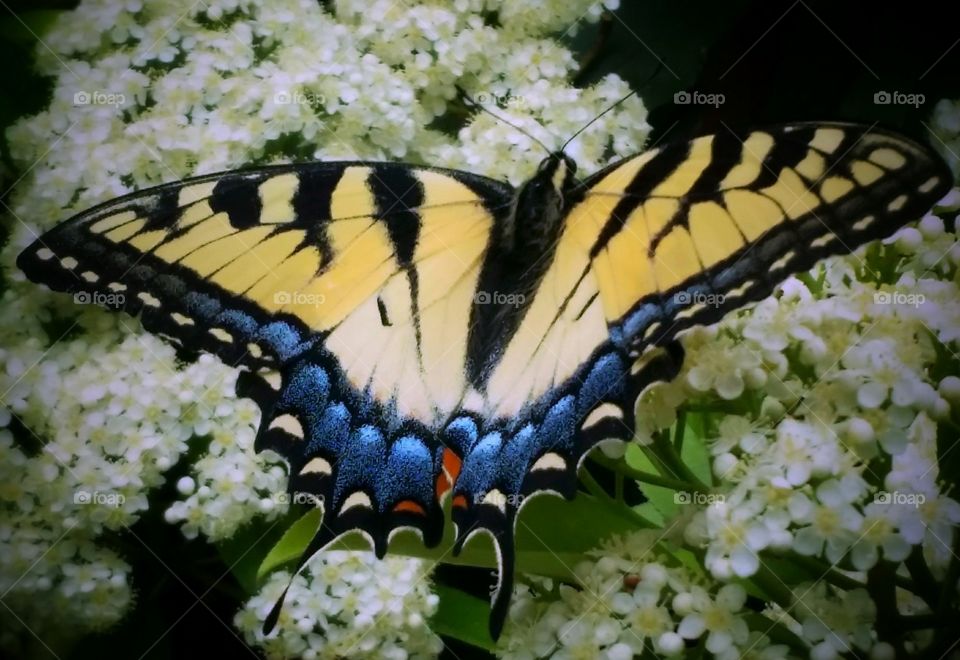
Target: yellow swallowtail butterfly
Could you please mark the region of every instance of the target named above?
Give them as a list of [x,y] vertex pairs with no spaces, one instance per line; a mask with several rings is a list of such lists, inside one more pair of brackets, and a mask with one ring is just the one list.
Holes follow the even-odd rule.
[[[632,437],[635,399],[645,384],[676,373],[681,355],[673,338],[686,327],[717,321],[729,310],[768,295],[787,275],[811,267],[818,259],[887,235],[928,210],[950,187],[950,173],[930,150],[894,133],[852,125],[815,122],[703,136],[633,155],[579,182],[573,161],[562,152],[550,154],[521,189],[465,172],[391,163],[324,162],[276,166],[205,176],[146,190],[94,207],[47,232],[19,256],[18,265],[31,279],[61,291],[123,294],[124,308],[187,354],[206,350],[243,369],[238,388],[259,403],[263,413],[256,447],[275,449],[290,462],[289,488],[322,497],[326,517],[299,564],[348,530],[367,532],[378,555],[385,554],[389,533],[402,525],[418,529],[429,546],[441,540],[443,517],[440,498],[450,492],[458,550],[478,530],[492,534],[501,560],[490,630],[499,634],[512,588],[514,522],[524,497],[547,490],[573,498],[577,468],[587,451],[602,439]],[[654,345],[669,349],[639,369],[637,358]],[[709,295],[718,305],[697,304]]]

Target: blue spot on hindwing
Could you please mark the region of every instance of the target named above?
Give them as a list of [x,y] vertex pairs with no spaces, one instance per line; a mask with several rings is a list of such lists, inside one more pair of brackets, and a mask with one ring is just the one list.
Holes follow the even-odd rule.
[[629,316],[623,323],[623,332],[624,338],[628,341],[637,338],[654,322],[661,319],[663,315],[663,311],[659,304],[653,303],[648,303],[643,305]]
[[315,453],[320,449],[330,452],[334,456],[338,456],[346,450],[350,434],[351,414],[343,403],[338,402],[324,409],[316,423],[311,425],[309,446],[307,448],[307,453]]
[[463,416],[455,419],[446,426],[442,438],[444,443],[460,456],[466,456],[473,448],[477,441],[478,435],[478,428],[475,420],[468,416]]
[[603,401],[619,397],[625,386],[625,377],[627,370],[621,358],[616,353],[610,353],[598,359],[585,379],[580,391],[577,403],[577,416],[582,417]]
[[480,439],[473,450],[466,455],[457,483],[457,489],[470,494],[474,500],[483,495],[493,488],[499,471],[499,456],[502,445],[502,437],[500,432],[491,432]]
[[263,344],[275,353],[280,361],[284,362],[300,354],[309,346],[303,343],[301,335],[295,328],[285,321],[276,321],[263,326],[257,333],[257,341]]
[[216,323],[242,335],[245,342],[246,341],[255,337],[259,324],[249,315],[238,310],[225,310],[217,316]]
[[412,499],[426,505],[432,500],[434,494],[433,485],[433,459],[427,446],[419,437],[405,436],[394,441],[390,448],[385,471],[372,475],[378,482],[378,502],[384,503]]
[[351,435],[348,443],[344,446],[338,462],[337,478],[333,494],[333,507],[339,506],[345,495],[359,489],[364,489],[376,497],[377,493],[371,476],[372,466],[383,466],[386,452],[384,437],[378,428],[368,425],[359,428]]
[[282,407],[295,409],[309,416],[318,414],[326,407],[330,389],[329,377],[326,370],[316,365],[310,364],[301,364],[295,368],[284,388],[280,402]]
[[533,456],[539,449],[544,440],[542,435],[536,434],[532,424],[527,424],[504,444],[499,461],[499,477],[498,481],[502,481],[507,493],[513,494],[519,492]]
[[560,450],[572,451],[576,419],[575,399],[573,395],[567,395],[555,403],[548,412],[538,430],[538,443],[541,448],[550,447]]

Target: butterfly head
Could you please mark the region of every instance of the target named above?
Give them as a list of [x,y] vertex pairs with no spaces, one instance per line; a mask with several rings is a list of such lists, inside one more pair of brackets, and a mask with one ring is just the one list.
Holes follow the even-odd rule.
[[550,186],[561,196],[575,184],[577,167],[575,161],[561,151],[552,153],[540,163],[537,173],[530,182],[542,179],[548,181]]
[[553,152],[541,162],[535,175],[528,180],[520,189],[516,199],[515,216],[515,238],[514,247],[526,250],[552,244],[557,238],[566,204],[567,195],[576,184],[576,163],[563,152]]

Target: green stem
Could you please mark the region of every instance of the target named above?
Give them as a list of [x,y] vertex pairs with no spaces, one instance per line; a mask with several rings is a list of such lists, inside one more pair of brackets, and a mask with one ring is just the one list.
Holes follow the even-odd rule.
[[673,444],[668,439],[657,435],[654,439],[654,445],[666,462],[673,468],[672,472],[679,477],[684,479],[696,485],[697,490],[708,491],[708,486],[701,481],[685,463],[675,449]]
[[896,566],[889,561],[880,561],[868,571],[867,590],[876,605],[876,623],[875,628],[880,640],[892,644],[896,652],[896,657],[904,657],[905,653],[902,635],[900,634],[899,615],[896,600],[895,585],[892,578],[896,570]]
[[[654,446],[648,445],[640,445],[641,449],[646,457],[650,460],[654,467],[660,474],[668,476],[668,478],[677,478],[678,475],[675,469],[670,465],[654,450]],[[654,444],[656,444],[656,439],[658,434],[655,434]]]
[[[956,612],[953,603],[956,593],[957,583],[960,578],[960,560],[957,555],[960,551],[960,533],[954,530],[952,557],[941,585],[936,607],[934,611],[938,620],[944,622],[956,619]],[[936,631],[933,642],[930,648],[940,654],[946,655],[952,647],[952,641],[956,633],[954,626],[948,625],[940,625]]]
[[677,420],[674,435],[674,447],[677,454],[682,456],[682,450],[686,424],[686,411],[682,409],[677,412]]
[[828,565],[824,562],[812,557],[801,555],[795,552],[790,552],[789,557],[791,561],[804,567],[812,573],[819,579],[824,579],[833,584],[839,587],[850,590],[860,588],[867,586],[862,582],[844,574]]
[[912,591],[921,597],[931,609],[936,610],[939,603],[939,588],[936,580],[930,571],[923,557],[921,547],[917,545],[904,562],[913,580],[915,586]]
[[792,590],[775,574],[766,565],[763,561],[760,561],[758,570],[751,579],[775,602],[788,612],[793,605],[794,598]]
[[579,473],[580,480],[591,494],[599,499],[612,500],[610,496],[600,484],[594,478],[587,468],[583,468]]
[[595,479],[590,473],[588,469],[582,469],[579,473],[579,477],[581,481],[592,495],[599,500],[607,503],[612,511],[621,517],[636,525],[646,528],[654,527],[654,524],[626,505],[610,496],[606,491]]
[[764,631],[772,642],[788,645],[796,653],[797,657],[806,657],[809,653],[809,648],[803,640],[794,633],[783,623],[763,614],[755,612],[750,612],[743,615],[749,626],[753,630]]
[[614,461],[605,457],[597,457],[594,460],[606,467],[613,470],[618,474],[631,479],[657,486],[668,488],[674,490],[689,492],[700,492],[696,485],[687,481],[681,480],[635,469],[624,462],[626,461]]

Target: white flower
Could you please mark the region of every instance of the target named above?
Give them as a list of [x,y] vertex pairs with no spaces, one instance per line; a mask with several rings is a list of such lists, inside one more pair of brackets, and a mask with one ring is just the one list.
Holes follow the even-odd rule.
[[690,368],[686,373],[686,381],[697,392],[716,392],[722,399],[734,399],[740,396],[747,387],[761,387],[766,381],[766,373],[761,367],[761,359],[759,355],[742,344],[737,344],[729,335],[717,334],[715,330],[696,329],[686,336],[684,344],[688,354],[685,364]]
[[707,631],[706,649],[712,653],[717,654],[729,651],[736,645],[741,645],[747,640],[749,632],[747,625],[744,620],[736,616],[743,606],[747,595],[741,586],[734,584],[729,584],[720,589],[716,597],[682,619],[677,630],[678,634],[685,639],[696,639]]

